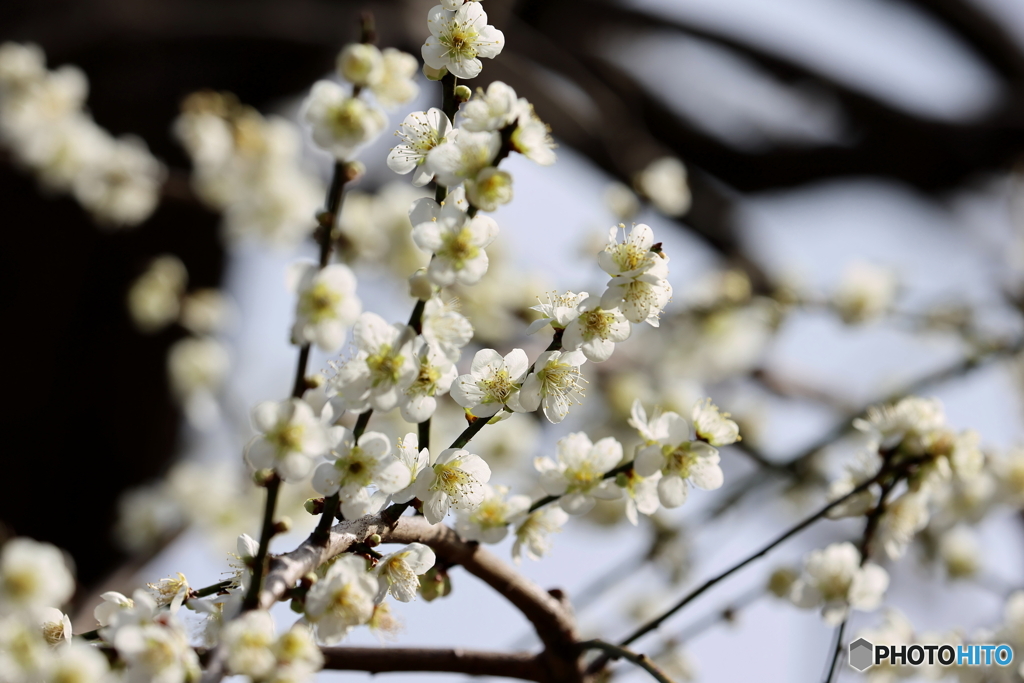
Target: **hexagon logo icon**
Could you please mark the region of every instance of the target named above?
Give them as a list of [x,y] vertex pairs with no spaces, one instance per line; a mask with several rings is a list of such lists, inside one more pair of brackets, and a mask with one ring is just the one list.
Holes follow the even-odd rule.
[[849,663],[855,669],[862,672],[873,665],[873,657],[874,645],[862,637],[849,644]]

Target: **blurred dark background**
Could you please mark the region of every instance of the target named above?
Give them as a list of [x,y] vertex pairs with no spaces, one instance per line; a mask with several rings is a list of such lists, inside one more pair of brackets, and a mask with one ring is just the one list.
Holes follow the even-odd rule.
[[[186,157],[170,135],[170,126],[185,95],[203,88],[226,90],[262,111],[300,92],[332,68],[338,48],[357,37],[360,11],[371,10],[378,18],[379,42],[418,54],[424,35],[423,20],[432,2],[344,2],[332,0],[7,0],[0,5],[0,39],[36,42],[46,51],[49,65],[76,64],[90,77],[88,105],[96,121],[115,134],[136,133],[172,169],[165,199],[156,214],[136,231],[100,232],[72,199],[42,197],[31,178],[0,156],[0,206],[5,227],[0,255],[0,307],[2,311],[5,402],[1,430],[6,436],[0,492],[0,517],[8,531],[51,541],[73,553],[83,585],[93,585],[124,560],[109,538],[119,493],[164,471],[175,451],[179,418],[167,393],[165,350],[184,333],[174,328],[146,337],[133,329],[124,304],[126,290],[155,254],[174,253],[187,264],[191,287],[217,286],[224,268],[216,217],[189,197]],[[737,197],[846,177],[879,177],[912,187],[936,197],[982,178],[1011,171],[1024,148],[1024,49],[999,18],[971,0],[891,0],[892,11],[910,10],[963,45],[999,83],[995,102],[976,115],[955,119],[915,113],[848,83],[811,60],[800,61],[742,37],[680,20],[667,0],[654,12],[610,0],[486,0],[490,22],[505,32],[508,46],[472,86],[503,79],[534,103],[562,146],[573,148],[624,183],[653,159],[670,153],[686,161],[695,203],[678,227],[700,237],[730,262],[747,269],[756,291],[769,292],[774,285],[736,235],[732,208]],[[810,142],[766,131],[767,143],[752,147],[710,132],[616,56],[616,41],[642,41],[653,35],[691,40],[728,52],[775,85],[811,93],[837,111],[843,127],[839,139]]]

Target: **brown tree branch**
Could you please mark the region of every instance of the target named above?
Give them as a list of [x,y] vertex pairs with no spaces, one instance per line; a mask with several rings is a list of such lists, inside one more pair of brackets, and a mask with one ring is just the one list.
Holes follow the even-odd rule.
[[318,543],[311,537],[293,551],[271,559],[259,602],[260,607],[266,609],[284,597],[287,591],[297,583],[301,577],[356,544],[365,542],[372,534],[379,534],[383,542],[404,543],[419,542],[428,545],[447,563],[460,565],[492,587],[521,611],[533,625],[546,649],[540,657],[553,680],[564,681],[581,680],[575,648],[576,636],[575,623],[568,607],[559,599],[535,585],[491,553],[475,543],[463,541],[452,529],[440,524],[431,526],[423,517],[404,517],[393,521],[386,512],[339,523],[331,529],[325,544]]
[[937,19],[950,29],[1002,76],[1008,80],[1019,83],[1024,81],[1024,52],[1012,34],[1004,29],[1004,24],[989,15],[975,2],[968,0],[905,0],[910,4],[918,7]]
[[429,546],[448,563],[459,564],[489,585],[521,611],[533,625],[542,641],[549,648],[558,648],[573,644],[577,641],[574,619],[561,601],[539,587],[475,542],[466,542],[450,528],[442,524],[430,525],[424,517],[402,517],[394,528],[381,535],[383,540],[398,543],[420,542]]
[[538,655],[515,652],[510,653],[466,650],[458,648],[449,649],[341,647],[321,648],[325,658],[324,670],[346,670],[373,673],[400,672],[404,671],[460,673],[475,676],[493,676],[540,682],[551,681]]

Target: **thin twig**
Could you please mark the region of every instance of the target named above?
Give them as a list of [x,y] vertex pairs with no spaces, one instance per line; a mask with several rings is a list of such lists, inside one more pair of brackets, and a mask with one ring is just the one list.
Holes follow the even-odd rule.
[[661,683],[674,683],[671,679],[660,670],[646,655],[633,652],[623,647],[614,645],[598,639],[578,643],[580,650],[596,649],[604,652],[606,657],[613,659],[623,658],[627,660],[648,672],[653,678]]

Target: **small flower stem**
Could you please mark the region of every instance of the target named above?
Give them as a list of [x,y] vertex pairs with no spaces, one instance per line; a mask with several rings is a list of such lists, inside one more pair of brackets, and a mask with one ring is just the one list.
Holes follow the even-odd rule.
[[418,435],[418,448],[421,450],[425,448],[429,449],[431,419],[429,418],[422,422],[418,423],[417,427]]
[[[457,79],[452,73],[447,73],[441,78],[442,94],[442,111],[453,126],[456,111],[458,106],[455,97],[455,90],[457,83]],[[441,203],[446,199],[448,192],[447,187],[435,182],[435,201]]]
[[422,318],[425,308],[426,301],[418,299],[411,314],[408,324],[414,331],[418,335],[422,333]]
[[264,574],[269,543],[274,534],[274,516],[281,480],[275,474],[266,485],[267,495],[259,546],[258,550],[253,562],[253,578],[248,591],[243,601],[242,610],[248,611],[256,608],[262,584],[262,578]]
[[455,96],[455,90],[457,86],[457,77],[449,72],[444,75],[441,80],[442,88],[442,110],[449,120],[453,124],[458,105]]
[[487,417],[482,417],[477,419],[466,427],[463,432],[459,435],[451,445],[450,448],[462,448],[488,423],[491,418]]
[[206,597],[216,594],[232,586],[234,582],[231,580],[225,580],[209,586],[195,590],[194,595],[189,598],[194,599]]
[[[321,545],[326,545],[329,538],[329,532],[339,508],[340,504],[340,493],[337,492],[325,498],[323,511],[313,534],[313,541]],[[354,440],[358,440],[365,430],[373,413],[372,409],[360,414],[353,429]]]
[[625,659],[645,670],[656,680],[660,683],[674,683],[671,679],[660,670],[646,655],[633,652],[623,647],[614,645],[597,639],[580,642],[578,646],[581,651],[593,649],[603,651],[608,659]]

